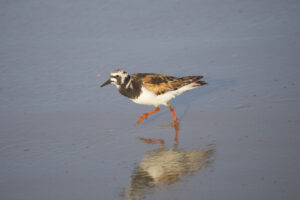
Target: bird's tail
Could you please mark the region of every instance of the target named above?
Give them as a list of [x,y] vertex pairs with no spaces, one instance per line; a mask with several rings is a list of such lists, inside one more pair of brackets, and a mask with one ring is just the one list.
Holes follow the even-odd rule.
[[193,83],[193,87],[196,87],[201,86],[207,84],[207,82],[206,82],[202,80],[200,80],[204,77],[202,76],[187,76],[180,78],[180,79],[186,83],[186,85]]

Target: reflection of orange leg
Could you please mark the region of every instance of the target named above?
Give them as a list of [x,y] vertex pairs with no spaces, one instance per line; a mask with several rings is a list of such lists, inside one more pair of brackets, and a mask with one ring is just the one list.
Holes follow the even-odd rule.
[[156,109],[149,112],[145,113],[142,115],[141,116],[136,122],[136,124],[139,124],[140,123],[150,115],[159,111],[161,109],[157,106],[156,105]]
[[155,139],[147,138],[139,137],[138,139],[148,144],[159,144],[164,145],[164,143],[165,143],[163,139]]
[[171,110],[174,121],[172,125],[175,126],[177,125],[178,118],[176,117],[174,109],[172,105],[168,104],[168,106],[170,109]]
[[179,127],[179,123],[178,123],[174,126],[175,132],[175,136],[174,141],[175,139],[175,144],[178,144],[178,137]]

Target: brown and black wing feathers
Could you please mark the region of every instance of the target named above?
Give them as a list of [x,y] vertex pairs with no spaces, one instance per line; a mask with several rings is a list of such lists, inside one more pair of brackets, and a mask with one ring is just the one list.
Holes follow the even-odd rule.
[[207,84],[205,81],[201,80],[203,77],[204,76],[186,76],[181,78],[179,78],[188,84],[185,85],[192,83],[196,83],[195,86],[195,87]]
[[177,89],[194,82],[195,83],[195,87],[206,84],[205,82],[200,80],[200,79],[204,77],[200,76],[188,76],[180,78],[171,76],[169,76],[158,74],[136,73],[138,74],[133,74],[131,75],[134,81],[142,82],[144,87],[158,95],[163,94],[168,91],[177,90]]

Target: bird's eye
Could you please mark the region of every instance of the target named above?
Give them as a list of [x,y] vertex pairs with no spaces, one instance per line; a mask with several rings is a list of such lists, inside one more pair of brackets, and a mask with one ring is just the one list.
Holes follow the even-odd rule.
[[118,78],[121,76],[117,75],[114,77]]

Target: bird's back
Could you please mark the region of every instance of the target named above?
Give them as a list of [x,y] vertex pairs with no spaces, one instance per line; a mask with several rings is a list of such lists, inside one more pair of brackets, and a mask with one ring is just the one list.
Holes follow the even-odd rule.
[[143,86],[144,87],[157,95],[165,94],[164,93],[177,90],[183,87],[191,84],[192,88],[207,84],[205,81],[199,80],[203,78],[203,76],[187,76],[179,78],[178,77],[162,75],[163,74],[143,73],[139,73],[135,74],[132,74],[133,81],[134,80],[138,82],[141,82]]

